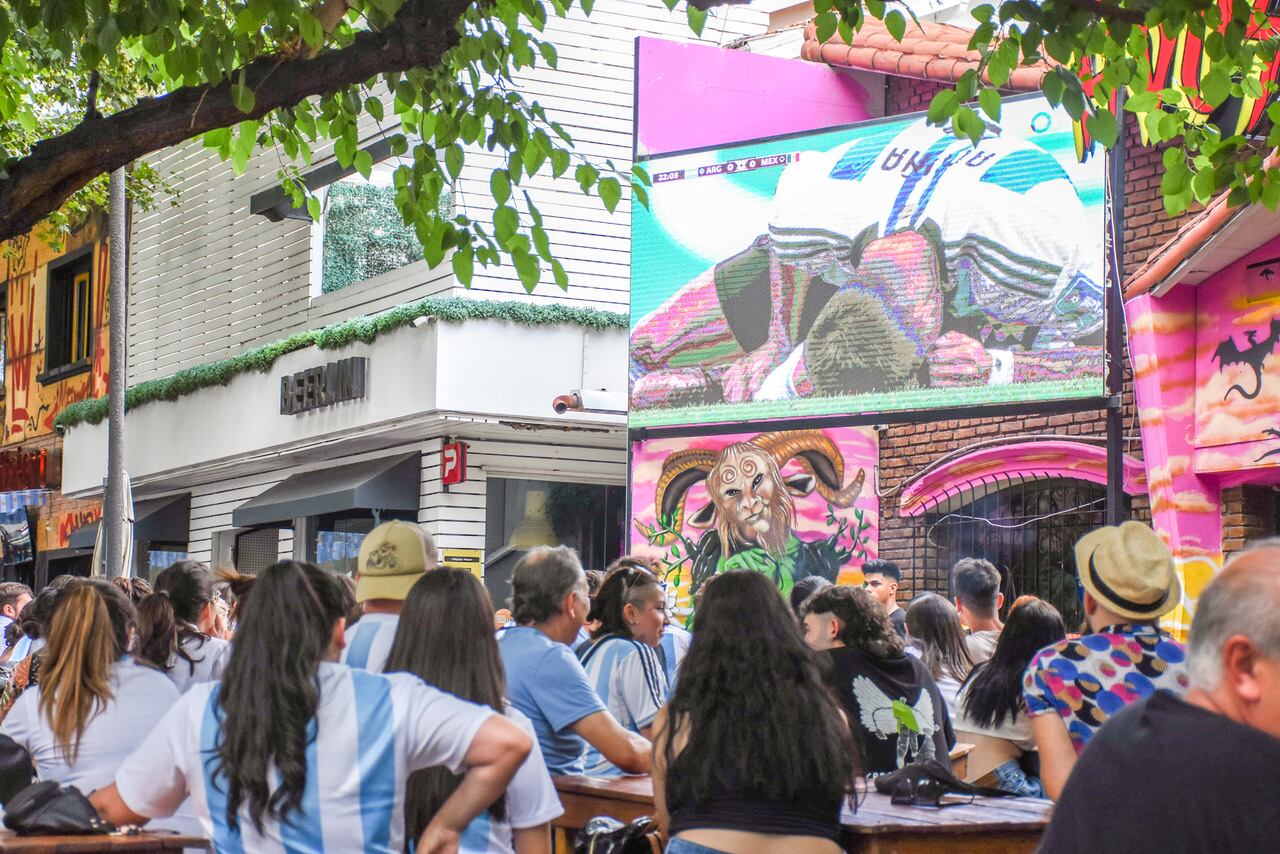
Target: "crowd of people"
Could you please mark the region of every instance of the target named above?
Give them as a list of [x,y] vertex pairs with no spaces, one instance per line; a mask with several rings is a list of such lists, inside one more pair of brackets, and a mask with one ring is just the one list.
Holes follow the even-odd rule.
[[[141,824],[210,837],[217,852],[548,852],[551,823],[563,813],[552,775],[652,774],[656,819],[671,852],[837,852],[842,819],[869,778],[933,760],[945,763],[958,741],[972,745],[966,780],[1011,794],[1058,800],[1042,851],[1262,851],[1280,828],[1280,811],[1269,786],[1280,752],[1280,541],[1264,542],[1234,558],[1201,597],[1187,647],[1158,625],[1182,597],[1170,551],[1148,526],[1132,522],[1091,532],[1074,547],[1085,626],[1066,626],[1053,604],[1025,595],[1005,610],[999,570],[984,559],[964,558],[952,568],[951,598],[925,592],[900,605],[903,572],[887,560],[867,562],[863,587],[802,578],[784,599],[772,579],[752,570],[724,571],[702,587],[690,626],[680,625],[663,580],[646,559],[624,556],[604,572],[586,571],[569,547],[529,550],[513,569],[510,611],[496,611],[483,584],[467,571],[439,568],[432,536],[413,523],[388,521],[363,538],[354,583],[304,562],[284,561],[251,578],[180,560],[147,582],[59,577],[37,595],[22,585],[1,584],[0,734],[30,753],[35,778],[76,786],[115,825]],[[1187,785],[1197,779],[1200,809],[1183,808]],[[1116,808],[1139,795],[1146,807],[1137,813]]]

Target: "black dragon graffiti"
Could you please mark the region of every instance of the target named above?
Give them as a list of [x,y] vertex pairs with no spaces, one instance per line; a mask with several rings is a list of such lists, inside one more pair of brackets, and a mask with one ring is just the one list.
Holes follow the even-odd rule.
[[1257,330],[1248,330],[1244,333],[1249,345],[1243,350],[1238,347],[1233,338],[1229,337],[1216,348],[1212,358],[1219,361],[1219,372],[1225,370],[1227,366],[1234,364],[1247,364],[1253,369],[1255,376],[1255,388],[1250,392],[1238,383],[1231,386],[1224,396],[1224,400],[1235,390],[1244,398],[1252,400],[1258,396],[1261,390],[1264,361],[1275,349],[1280,340],[1280,318],[1276,318],[1271,321],[1269,334],[1259,342]]
[[[1265,452],[1256,458],[1255,462],[1260,462],[1271,457],[1280,455],[1280,446]],[[1273,439],[1280,439],[1280,429],[1274,428],[1267,428],[1262,432]]]

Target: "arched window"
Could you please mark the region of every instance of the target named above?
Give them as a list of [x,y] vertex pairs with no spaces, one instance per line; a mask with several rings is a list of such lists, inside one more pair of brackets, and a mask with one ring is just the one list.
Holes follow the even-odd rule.
[[[958,491],[917,518],[912,539],[912,563],[922,588],[950,595],[950,567],[963,557],[984,557],[1001,571],[1006,610],[1019,596],[1031,594],[1050,602],[1061,611],[1069,631],[1078,627],[1084,618],[1078,595],[1073,547],[1076,541],[1089,531],[1105,524],[1106,487],[1088,480],[1062,477],[1025,477],[1015,474]],[[1129,508],[1126,495],[1123,515],[1128,516]]]

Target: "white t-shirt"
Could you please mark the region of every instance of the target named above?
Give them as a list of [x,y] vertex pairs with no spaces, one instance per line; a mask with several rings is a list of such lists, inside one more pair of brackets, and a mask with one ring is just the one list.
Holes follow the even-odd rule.
[[223,639],[205,636],[188,636],[180,644],[183,650],[191,660],[190,662],[175,653],[170,656],[166,674],[181,693],[185,693],[193,684],[220,681],[230,658],[231,644]]
[[131,657],[125,657],[112,666],[111,687],[113,697],[91,717],[81,737],[75,761],[71,762],[57,744],[47,720],[39,711],[40,685],[35,685],[21,694],[0,726],[0,734],[8,735],[30,752],[35,763],[38,778],[75,786],[87,794],[112,782],[119,767],[152,730],[179,698],[179,692],[160,671],[138,663]]
[[459,854],[511,854],[514,850],[514,829],[534,827],[546,823],[563,814],[563,809],[543,759],[531,721],[521,712],[508,704],[505,712],[507,717],[533,739],[533,747],[529,755],[513,777],[506,791],[504,820],[497,820],[487,809],[471,822],[461,835]]
[[971,632],[965,639],[970,657],[975,665],[988,661],[994,653],[1000,634],[1000,629]]
[[672,624],[665,626],[659,645],[659,649],[668,685],[668,693],[673,691],[680,666],[690,647],[692,639],[691,633],[682,627]]
[[398,625],[399,615],[378,613],[364,614],[357,623],[346,631],[345,638],[346,645],[341,653],[340,661],[348,666],[378,673],[382,672],[393,642]]
[[[638,733],[650,725],[667,698],[667,685],[664,671],[655,649],[632,639],[615,636],[603,639],[593,647],[583,649],[580,654],[584,669],[597,694],[618,723],[626,729]],[[586,774],[609,776],[622,775],[622,771],[610,762],[594,746],[590,746],[586,762]]]
[[960,733],[967,732],[978,733],[989,737],[1006,739],[1025,751],[1037,750],[1037,745],[1030,718],[1021,711],[1011,720],[1006,716],[997,727],[991,728],[981,727],[964,712],[963,703],[969,691],[967,687],[959,693],[957,700],[957,708],[953,716],[953,727],[957,734],[958,740],[963,740]]
[[402,854],[405,779],[414,771],[439,765],[462,774],[464,758],[479,728],[493,712],[430,687],[412,675],[400,673],[381,675],[325,662],[317,667],[320,695],[316,719],[316,736],[307,749],[307,786],[301,812],[283,823],[265,816],[261,835],[248,817],[247,803],[242,805],[234,828],[227,823],[225,781],[212,781],[213,753],[221,725],[216,709],[218,683],[196,684],[184,695],[119,769],[115,779],[122,800],[133,811],[152,818],[172,815],[188,795],[204,831],[220,854],[267,854],[299,850],[315,854]]

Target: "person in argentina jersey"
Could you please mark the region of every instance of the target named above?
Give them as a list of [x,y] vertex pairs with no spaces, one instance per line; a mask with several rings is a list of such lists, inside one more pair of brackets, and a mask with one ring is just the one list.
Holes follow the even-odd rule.
[[138,632],[136,650],[139,657],[152,663],[167,675],[181,693],[192,684],[220,680],[231,648],[229,642],[214,635],[217,619],[215,584],[218,578],[205,566],[195,561],[183,560],[170,565],[155,577],[154,592],[138,605]]
[[349,666],[376,672],[382,671],[395,634],[404,600],[412,586],[425,572],[436,568],[438,559],[434,538],[417,524],[397,520],[379,524],[362,540],[357,562],[356,601],[364,607],[363,617],[347,632],[340,660]]
[[[505,701],[505,673],[491,624],[492,603],[482,583],[468,571],[444,568],[425,574],[409,592],[385,671],[407,672],[452,695],[491,708],[518,724],[532,739],[535,734],[528,718]],[[539,854],[550,851],[550,821],[564,813],[535,739],[530,755],[517,771],[504,796],[473,820],[463,833],[459,848],[461,854]],[[443,767],[413,773],[407,785],[405,821],[409,839],[423,832],[431,817],[458,787],[462,778]]]
[[188,795],[216,854],[271,854],[277,852],[400,854],[404,849],[404,795],[406,778],[414,771],[441,765],[464,775],[462,783],[440,808],[416,844],[420,854],[454,850],[467,824],[502,795],[531,748],[531,739],[507,718],[439,691],[410,674],[377,674],[337,664],[344,637],[342,597],[336,580],[312,564],[284,561],[261,572],[244,612],[223,682],[193,685],[118,770],[113,784],[94,793],[91,800],[101,815],[117,825],[138,824],[173,813]]
[[541,547],[530,550],[518,562],[512,574],[512,603],[516,625],[499,631],[499,648],[507,676],[508,700],[532,721],[545,762],[552,774],[584,774],[589,745],[623,770],[640,774],[649,771],[651,760],[650,741],[620,725],[601,700],[570,647],[585,622],[589,609],[586,578],[577,554],[568,547]]
[[[646,570],[633,565],[623,565],[610,570],[600,588],[588,619],[599,622],[590,642],[578,649],[578,657],[597,694],[616,720],[628,730],[650,738],[653,719],[667,699],[667,680],[657,649],[666,621],[666,597],[655,576]],[[617,776],[624,773],[593,747],[588,753],[585,772],[592,775]]]

